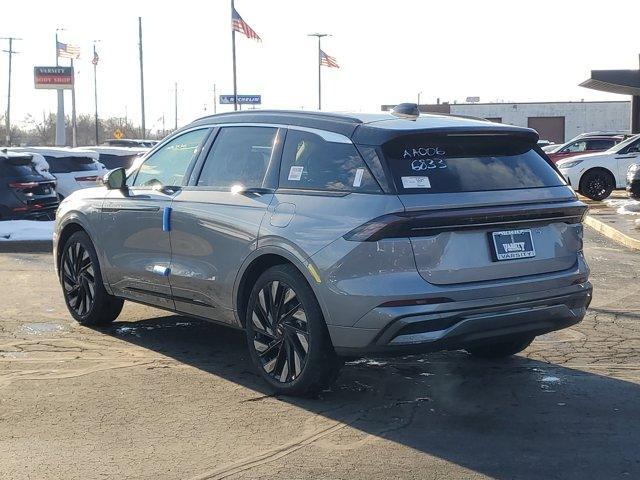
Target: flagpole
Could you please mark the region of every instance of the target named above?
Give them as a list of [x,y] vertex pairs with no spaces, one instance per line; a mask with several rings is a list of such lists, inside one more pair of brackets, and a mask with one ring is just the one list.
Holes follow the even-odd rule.
[[140,16],[139,18],[139,58],[140,74],[141,112],[141,121],[142,139],[146,139],[145,113],[144,86],[143,63],[143,56],[142,33],[142,21]]
[[324,37],[329,36],[329,34],[318,33],[317,33],[307,35],[309,36],[313,36],[317,37],[318,43],[318,110],[322,110],[321,80],[321,63],[322,59],[321,50],[321,38]]
[[72,109],[72,145],[74,148],[77,147],[77,133],[76,110],[75,85],[75,77],[74,60],[75,59],[71,58],[71,66],[73,79],[73,83],[71,91]]
[[[238,107],[237,98],[237,86],[236,63],[236,55],[235,30],[232,25],[232,53],[233,75],[233,84],[234,106],[234,111],[237,111]],[[231,4],[232,20],[233,22],[233,12],[235,11],[234,0],[231,0]]]
[[[64,89],[57,89],[57,108],[56,125],[55,146],[65,146],[66,142],[65,122],[64,113]],[[62,29],[56,29],[55,39],[56,57],[56,66],[59,66],[58,51],[58,31]]]
[[93,50],[94,58],[93,56],[94,76],[94,107],[95,129],[95,141],[96,145],[99,145],[99,131],[98,108],[97,85],[97,67],[96,54],[97,56],[96,49],[96,44],[95,40],[93,46]]

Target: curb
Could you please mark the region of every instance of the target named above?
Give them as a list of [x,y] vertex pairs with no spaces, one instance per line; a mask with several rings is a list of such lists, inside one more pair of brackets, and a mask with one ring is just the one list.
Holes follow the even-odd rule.
[[631,249],[640,250],[640,239],[633,238],[623,233],[611,226],[589,215],[587,215],[584,220],[584,224],[595,230],[599,233]]

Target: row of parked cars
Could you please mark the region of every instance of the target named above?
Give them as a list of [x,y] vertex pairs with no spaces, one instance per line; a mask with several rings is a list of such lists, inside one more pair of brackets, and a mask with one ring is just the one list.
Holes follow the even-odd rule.
[[41,220],[50,220],[54,218],[59,202],[76,190],[93,186],[109,170],[120,167],[129,168],[134,161],[149,150],[149,146],[120,146],[105,145],[101,146],[77,148],[47,147],[21,147],[0,149],[0,220],[22,219]]
[[640,197],[640,135],[631,135],[627,133],[611,132],[595,132],[583,134],[562,145],[543,146],[542,148],[550,159],[555,163],[566,180],[573,189],[583,195],[593,200],[604,200],[616,189],[626,188],[632,198]]

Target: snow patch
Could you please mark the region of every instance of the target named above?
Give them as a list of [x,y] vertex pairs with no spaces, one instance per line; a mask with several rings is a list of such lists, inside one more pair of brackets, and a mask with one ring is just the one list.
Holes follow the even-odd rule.
[[14,220],[0,221],[0,242],[5,241],[45,241],[52,240],[54,224],[54,221],[15,220]]
[[550,383],[559,383],[561,382],[560,378],[553,376],[544,376],[541,380],[541,382]]

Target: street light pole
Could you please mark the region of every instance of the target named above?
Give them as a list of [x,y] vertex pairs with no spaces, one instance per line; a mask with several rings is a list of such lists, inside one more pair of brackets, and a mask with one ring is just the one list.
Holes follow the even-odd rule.
[[96,50],[96,43],[100,40],[94,40],[93,45],[93,57],[92,61],[94,69],[94,109],[95,131],[95,141],[96,145],[99,145],[99,131],[98,108],[97,83],[97,66],[99,59]]
[[321,110],[322,106],[321,83],[321,38],[331,35],[327,34],[321,33],[315,33],[313,34],[308,34],[308,36],[317,37],[318,45],[318,110]]
[[5,117],[6,125],[6,134],[5,136],[6,146],[11,146],[11,126],[10,115],[11,93],[11,86],[12,64],[12,55],[15,53],[20,53],[13,50],[13,40],[22,40],[15,37],[3,37],[2,39],[8,40],[9,44],[8,50],[2,50],[8,54],[8,85],[7,102],[6,119]]
[[[65,146],[66,142],[65,120],[64,105],[64,89],[57,89],[57,104],[56,125],[55,146]],[[58,47],[58,31],[63,31],[65,28],[57,28],[55,36],[56,60],[56,66],[59,66]]]

